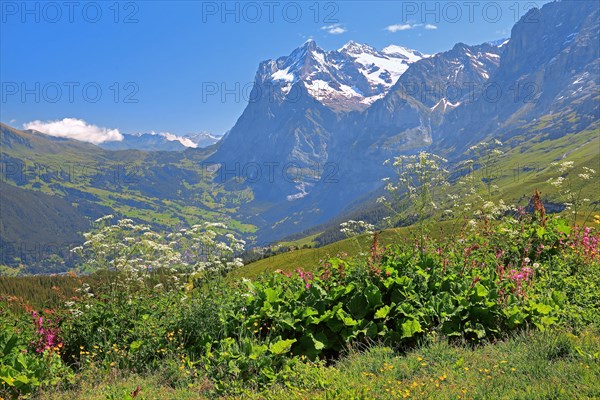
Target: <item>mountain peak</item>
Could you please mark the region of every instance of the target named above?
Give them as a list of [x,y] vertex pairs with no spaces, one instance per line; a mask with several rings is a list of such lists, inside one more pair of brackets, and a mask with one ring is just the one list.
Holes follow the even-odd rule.
[[301,49],[314,50],[318,47],[316,41],[315,41],[311,38],[309,38],[309,39],[305,41],[301,47],[300,47]]
[[470,46],[462,42],[459,42],[454,45],[452,50],[462,50],[469,49]]
[[502,47],[506,45],[510,39],[508,38],[501,38],[503,39],[499,39],[491,41],[486,42],[486,44],[488,44],[494,47]]
[[388,56],[402,58],[409,62],[414,62],[420,59],[430,57],[416,50],[397,45],[389,45],[381,50],[381,53]]
[[312,38],[296,49],[288,56],[262,63],[257,76],[259,82],[276,82],[284,96],[290,93],[292,86],[298,82],[302,83],[310,95],[325,105],[331,106],[336,109],[363,109],[385,95],[388,90],[408,68],[409,64],[424,58],[424,55],[417,51],[398,46],[389,46],[381,52],[369,45],[350,41],[338,50],[326,51],[317,46],[316,42]]
[[337,51],[348,54],[371,53],[369,54],[377,53],[376,49],[366,44],[362,44],[351,40],[348,42]]

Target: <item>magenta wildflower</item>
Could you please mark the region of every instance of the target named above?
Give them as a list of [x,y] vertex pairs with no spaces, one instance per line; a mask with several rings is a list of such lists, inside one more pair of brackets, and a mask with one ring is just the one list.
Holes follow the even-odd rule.
[[44,318],[35,311],[31,312],[38,337],[37,341],[31,343],[36,348],[36,352],[41,353],[47,350],[51,350],[57,347],[61,347],[62,345],[59,340],[58,329],[55,322],[47,318],[44,324]]
[[312,273],[303,271],[301,268],[297,268],[296,271],[301,279],[303,279],[305,283],[305,288],[308,289],[311,287],[311,282],[313,279],[313,275]]

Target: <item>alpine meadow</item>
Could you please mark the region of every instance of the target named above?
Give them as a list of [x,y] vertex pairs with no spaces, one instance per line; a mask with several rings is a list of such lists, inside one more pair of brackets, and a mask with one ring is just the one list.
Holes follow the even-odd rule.
[[599,0],[481,1],[87,1],[1,1],[0,18],[0,399],[54,399],[600,399],[600,4]]

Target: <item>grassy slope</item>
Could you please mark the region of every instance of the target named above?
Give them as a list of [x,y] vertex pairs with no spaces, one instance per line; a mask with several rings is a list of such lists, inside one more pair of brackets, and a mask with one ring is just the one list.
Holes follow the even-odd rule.
[[[231,229],[241,233],[250,234],[256,230],[255,226],[235,220],[240,205],[252,198],[252,193],[245,189],[231,191],[212,181],[210,174],[203,169],[202,162],[211,151],[203,149],[181,152],[107,151],[91,144],[14,129],[2,124],[0,128],[0,158],[7,166],[2,177],[3,190],[0,196],[3,206],[4,220],[12,222],[0,226],[0,232],[4,240],[32,248],[54,243],[57,238],[66,238],[65,242],[73,243],[81,240],[79,232],[88,230],[88,219],[112,213],[154,225],[159,229],[193,225],[206,220],[227,222]],[[44,218],[36,218],[33,205],[42,201],[55,204]],[[31,229],[30,220],[37,222],[35,233]],[[12,261],[4,258],[0,263]],[[173,179],[174,174],[181,178]]]
[[[292,389],[276,386],[266,391],[257,391],[246,394],[245,398],[276,399],[304,399],[308,398],[327,399],[395,399],[399,398],[430,399],[574,399],[600,398],[600,334],[591,330],[577,336],[567,333],[523,333],[505,341],[474,348],[461,345],[450,345],[441,341],[425,344],[404,354],[379,346],[363,351],[352,350],[335,365],[327,367],[320,365],[301,365],[298,369],[299,379],[294,383],[298,388]],[[168,386],[163,373],[147,376],[132,375],[121,376],[118,371],[104,371],[93,376],[81,377],[82,383],[75,390],[43,393],[40,399],[126,399],[125,395],[139,386],[141,399],[189,399],[208,398],[208,386]]]
[[[317,268],[321,260],[325,260],[343,253],[350,255],[355,255],[361,252],[368,252],[371,244],[371,240],[370,236],[365,235],[355,238],[351,238],[340,241],[318,248],[309,248],[290,251],[257,261],[247,265],[230,273],[230,278],[240,278],[242,277],[253,278],[263,273],[280,269],[287,272],[293,271],[297,268],[301,268],[307,270],[313,270]],[[383,231],[381,235],[381,243],[385,245],[406,237],[410,236],[409,228],[397,228]]]

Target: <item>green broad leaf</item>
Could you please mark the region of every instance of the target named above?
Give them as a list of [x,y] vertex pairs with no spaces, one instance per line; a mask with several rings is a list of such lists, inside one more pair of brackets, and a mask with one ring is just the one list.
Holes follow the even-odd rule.
[[138,340],[131,343],[130,348],[132,351],[136,351],[143,345],[143,341]]
[[475,291],[477,296],[481,298],[485,297],[488,293],[488,290],[482,285],[478,283],[474,286]]
[[347,304],[348,309],[351,314],[356,318],[360,319],[364,318],[367,312],[367,307],[368,305],[366,297],[361,293],[356,293],[350,300]]
[[410,284],[411,280],[409,277],[405,276],[400,276],[395,279],[395,283],[398,285],[403,287],[406,286]]
[[324,341],[319,340],[314,336],[311,334],[310,336],[313,342],[314,347],[316,350],[320,350],[324,349],[326,345],[324,342]]
[[416,320],[409,320],[403,323],[402,324],[402,338],[411,338],[417,333],[422,332],[422,329],[420,323]]
[[546,232],[546,229],[543,227],[537,227],[536,232],[536,236],[537,234],[538,238],[542,238]]
[[342,330],[345,325],[343,321],[338,318],[334,318],[336,319],[330,319],[327,323],[327,327],[333,331],[334,332],[338,332]]
[[[393,278],[388,278],[384,280],[383,283],[386,289],[388,289],[395,283],[395,279]],[[385,272],[391,274],[393,270],[393,269],[388,267]]]
[[565,235],[569,235],[571,232],[571,227],[563,220],[562,219],[556,227],[556,231],[561,232],[559,233],[564,233]]
[[329,345],[329,341],[326,334],[323,332],[319,332],[315,334],[308,332],[298,340],[298,343],[294,347],[294,352],[296,353],[305,355],[313,359],[318,356],[321,351]]
[[534,306],[534,308],[537,312],[538,313],[542,315],[546,315],[550,313],[553,309],[553,307],[552,306],[540,303],[536,303]]
[[413,316],[413,313],[415,310],[414,306],[407,302],[406,302],[399,304],[397,307],[397,311],[401,312],[402,313],[406,316]]
[[264,291],[266,300],[270,303],[273,303],[277,301],[279,297],[279,292],[271,288],[266,288]]
[[19,382],[23,384],[28,384],[30,383],[30,379],[25,375],[22,375],[22,374],[15,377],[14,376],[14,381],[17,382]]
[[478,338],[481,339],[485,338],[487,335],[485,328],[481,324],[477,324],[477,328],[475,332],[476,333]]
[[[27,370],[27,361],[25,356],[23,353],[19,353],[17,357],[16,358],[16,362],[22,367],[18,369],[21,371],[26,370]],[[17,366],[16,364],[15,366]]]
[[267,345],[262,345],[258,346],[254,345],[251,349],[251,353],[249,356],[250,359],[255,360],[260,358],[266,352],[268,348]]
[[13,377],[7,376],[0,376],[0,382],[4,382],[6,384],[10,386],[15,386],[14,383],[15,379]]
[[334,306],[334,309],[331,309],[326,311],[319,316],[315,318],[314,323],[325,322],[329,321],[330,320],[336,315],[337,311]]
[[310,286],[310,287],[309,291],[314,295],[322,298],[327,297],[327,292],[315,281],[313,281]]
[[317,310],[312,307],[309,307],[305,308],[302,314],[303,319],[304,318],[308,318],[306,317],[317,315],[319,314],[318,310]]
[[351,328],[344,328],[340,333],[340,335],[344,342],[349,342],[355,339],[361,331],[358,331]]
[[16,335],[12,335],[12,336],[7,342],[2,351],[3,355],[8,355],[16,345],[18,341],[18,336]]
[[375,319],[382,319],[387,317],[389,313],[391,308],[389,305],[386,305],[377,310],[377,311],[374,316]]
[[355,290],[355,284],[353,283],[348,283],[350,284],[346,285],[344,292],[346,295],[350,293]]
[[288,317],[280,320],[280,324],[285,328],[291,330],[295,330],[295,321],[291,318]]
[[291,347],[297,340],[295,339],[288,339],[286,340],[280,340],[274,343],[273,343],[269,346],[269,350],[274,354],[280,355],[286,353],[290,351]]
[[469,322],[468,322],[464,325],[466,326],[464,330],[467,333],[474,333],[478,339],[482,339],[486,337],[487,334],[485,328],[482,324],[478,323],[476,323],[474,327],[473,324]]
[[261,369],[261,374],[266,377],[271,381],[273,381],[276,379],[276,375],[272,368],[268,367],[267,368]]
[[351,317],[351,316],[342,309],[339,309],[337,313],[337,317],[342,321],[345,326],[353,326],[358,324],[358,322],[352,318]]
[[382,296],[380,291],[378,287],[372,284],[370,284],[365,288],[364,293],[365,294],[368,304],[369,308],[373,309],[381,305],[382,303]]
[[558,320],[556,317],[551,317],[545,316],[541,318],[541,323],[545,326],[550,326],[555,324]]
[[366,332],[366,336],[372,338],[376,337],[378,332],[378,325],[372,322],[368,322],[370,323],[365,327]]
[[553,301],[558,304],[560,305],[564,304],[565,300],[566,300],[566,296],[564,293],[557,291],[553,291],[551,296]]

